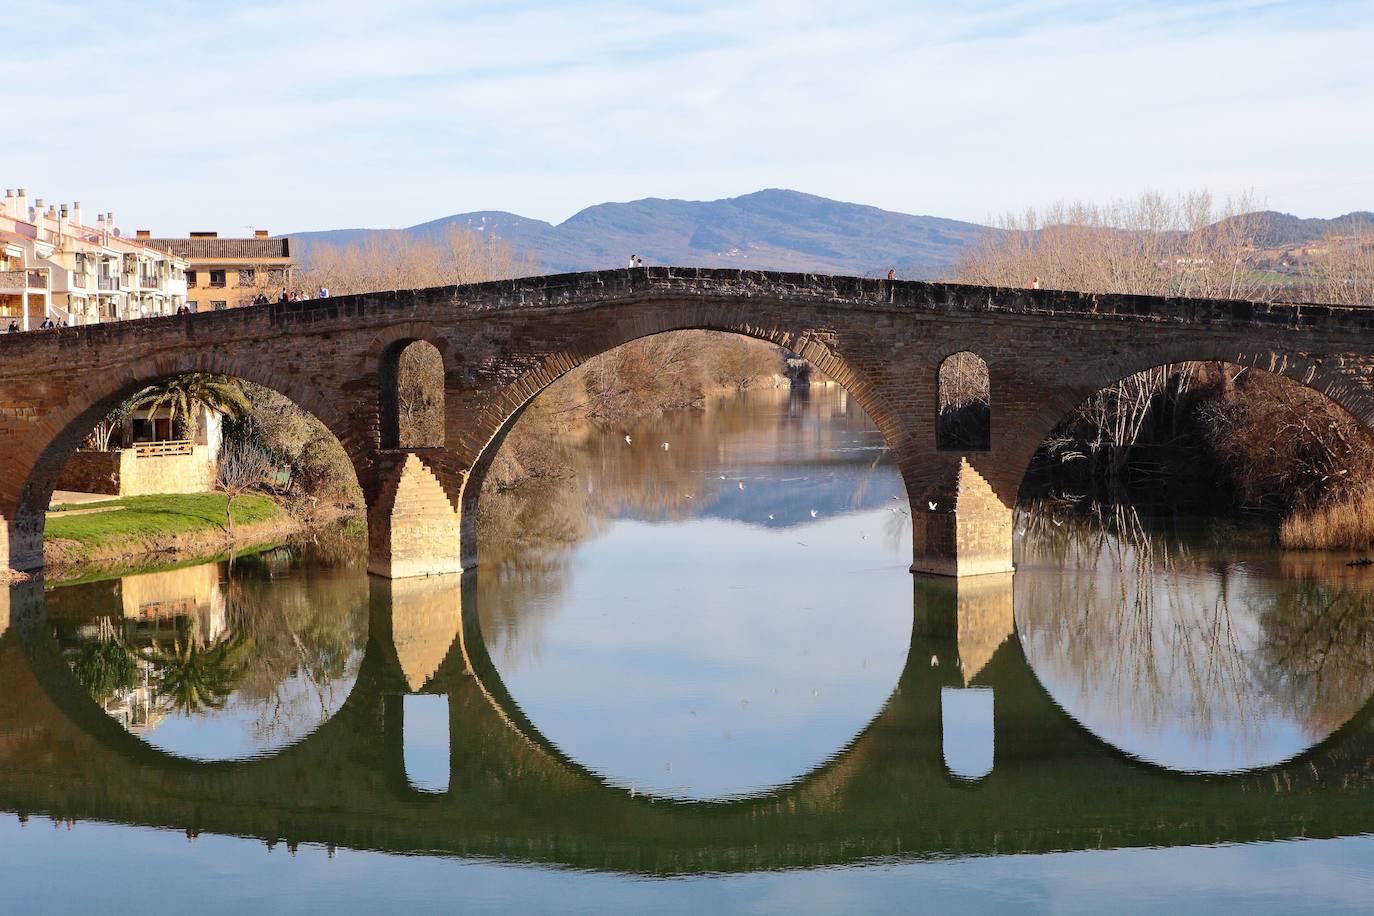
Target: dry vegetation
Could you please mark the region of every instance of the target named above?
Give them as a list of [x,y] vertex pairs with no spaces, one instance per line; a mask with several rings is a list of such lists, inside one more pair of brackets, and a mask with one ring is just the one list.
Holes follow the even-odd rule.
[[[1056,431],[1044,456],[1050,466],[1083,457],[1095,478],[1117,481],[1130,477],[1143,452],[1202,451],[1209,460],[1190,464],[1206,470],[1244,505],[1263,505],[1286,515],[1280,532],[1283,544],[1296,547],[1368,546],[1374,533],[1368,481],[1374,468],[1374,443],[1366,430],[1321,394],[1281,377],[1219,364],[1188,363],[1159,367],[1133,375],[1097,393]],[[1218,203],[1203,192],[1172,199],[1153,194],[1105,206],[1074,204],[1007,218],[959,264],[955,281],[1022,288],[1036,281],[1044,288],[1157,295],[1374,304],[1374,229],[1279,251],[1266,245],[1268,218],[1247,198]]]

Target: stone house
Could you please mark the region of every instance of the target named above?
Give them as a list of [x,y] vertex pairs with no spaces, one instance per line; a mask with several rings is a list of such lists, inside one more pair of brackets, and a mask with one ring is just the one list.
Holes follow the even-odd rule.
[[74,452],[58,479],[57,489],[122,496],[175,493],[196,493],[213,491],[216,481],[217,461],[222,443],[222,414],[199,405],[195,435],[188,439],[174,438],[174,423],[168,408],[134,410],[112,434],[109,450],[81,449]]
[[294,265],[289,238],[271,238],[266,230],[256,230],[252,238],[221,238],[214,231],[192,232],[188,238],[153,238],[146,230],[136,232],[136,240],[171,253],[187,261],[187,300],[193,311],[221,310],[251,305],[254,297],[261,294],[275,301],[280,294],[291,286]]

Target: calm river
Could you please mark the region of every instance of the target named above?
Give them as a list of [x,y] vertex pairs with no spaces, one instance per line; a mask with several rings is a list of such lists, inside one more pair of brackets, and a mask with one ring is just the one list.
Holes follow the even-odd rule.
[[462,579],[369,580],[359,540],[342,533],[236,560],[40,590],[13,588],[0,618],[0,910],[13,911],[628,912],[981,912],[996,908],[1086,912],[1362,910],[1374,896],[1374,573],[1328,556],[1278,553],[1264,533],[1242,524],[1039,501],[1017,512],[1017,573],[959,582],[913,577],[906,496],[875,429],[839,388],[758,391],[567,446],[575,473],[485,498],[481,565]]

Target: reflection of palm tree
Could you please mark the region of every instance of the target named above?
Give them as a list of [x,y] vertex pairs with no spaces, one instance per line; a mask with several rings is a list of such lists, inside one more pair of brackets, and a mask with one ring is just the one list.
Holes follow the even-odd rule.
[[139,653],[153,668],[157,692],[160,697],[169,700],[171,709],[189,714],[205,709],[222,709],[247,671],[252,640],[242,635],[237,635],[208,647],[177,638],[169,649],[158,643]]

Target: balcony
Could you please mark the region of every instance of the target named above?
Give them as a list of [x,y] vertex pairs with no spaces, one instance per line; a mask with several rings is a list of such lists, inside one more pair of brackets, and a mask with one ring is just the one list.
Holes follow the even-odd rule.
[[112,292],[120,290],[118,277],[102,276],[98,278],[98,290],[105,292]]
[[28,268],[0,271],[0,290],[14,293],[30,291],[42,291],[49,289],[48,280],[49,269],[45,268]]
[[145,275],[141,275],[138,280],[138,287],[142,290],[160,290],[164,288],[165,284],[165,279],[157,276]]

